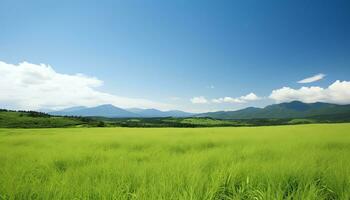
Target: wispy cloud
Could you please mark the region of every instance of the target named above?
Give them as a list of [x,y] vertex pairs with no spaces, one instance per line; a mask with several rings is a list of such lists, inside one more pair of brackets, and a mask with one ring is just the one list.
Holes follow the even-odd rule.
[[26,62],[19,63],[18,65],[10,64],[0,61],[0,72],[1,76],[0,81],[0,104],[4,107],[15,109],[33,109],[54,108],[58,109],[73,106],[93,106],[103,104],[112,104],[116,106],[128,108],[129,107],[152,108],[156,108],[164,110],[169,109],[173,109],[174,106],[145,99],[124,97],[118,96],[108,93],[99,91],[98,88],[103,85],[103,81],[96,78],[80,74],[74,74],[74,75],[58,73],[51,66],[43,64],[38,65]]
[[201,96],[197,97],[194,97],[189,100],[194,104],[204,104],[209,103],[207,99],[205,97]]
[[173,101],[177,101],[182,99],[181,98],[176,96],[171,97],[169,99]]
[[278,102],[287,102],[297,100],[308,103],[319,102],[335,103],[342,104],[350,104],[350,81],[341,81],[337,80],[327,88],[317,87],[302,87],[299,89],[293,89],[288,87],[284,87],[276,90],[273,90],[270,96],[270,98]]
[[209,89],[214,89],[216,87],[214,85],[210,85],[206,87]]
[[302,80],[298,81],[298,83],[310,83],[318,81],[322,79],[327,75],[321,73],[319,74],[317,74],[313,76],[306,78]]
[[251,93],[247,94],[247,95],[235,98],[231,97],[226,97],[214,99],[212,99],[212,102],[217,103],[245,103],[249,101],[255,101],[260,99],[261,98],[257,96],[257,95],[253,93]]

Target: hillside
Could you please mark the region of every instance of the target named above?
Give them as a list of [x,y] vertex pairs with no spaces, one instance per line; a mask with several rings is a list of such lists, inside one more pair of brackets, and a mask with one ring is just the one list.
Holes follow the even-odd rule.
[[343,118],[350,119],[350,105],[340,105],[325,103],[305,103],[297,101],[293,101],[293,102],[277,104],[267,106],[264,108],[257,108],[251,107],[236,111],[223,111],[206,113],[195,115],[198,117],[210,117],[218,119],[275,119],[298,118],[308,118],[323,119],[327,119],[328,117],[341,119]]
[[88,124],[91,120],[87,119],[77,118],[59,117],[55,117],[48,115],[44,113],[28,111],[12,111],[0,110],[0,127],[3,128],[41,128],[66,127],[70,127],[80,125]]

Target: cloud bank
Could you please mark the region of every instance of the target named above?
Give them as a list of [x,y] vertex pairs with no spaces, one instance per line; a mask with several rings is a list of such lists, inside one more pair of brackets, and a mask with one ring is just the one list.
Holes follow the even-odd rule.
[[257,96],[257,95],[253,93],[251,93],[247,94],[247,95],[236,98],[230,97],[225,97],[211,100],[213,101],[211,102],[218,103],[245,103],[249,101],[255,101],[260,99],[261,98]]
[[306,78],[302,80],[298,81],[298,83],[303,83],[301,84],[306,83],[310,83],[318,81],[322,79],[327,75],[323,74],[318,74],[316,75],[315,75],[311,77]]
[[168,109],[172,106],[165,104],[144,99],[122,97],[99,91],[98,88],[103,85],[104,82],[94,77],[90,77],[82,74],[69,75],[56,72],[51,66],[43,64],[38,65],[26,62],[19,63],[18,65],[8,64],[4,62],[0,61],[0,103],[1,107],[13,109],[31,109],[33,110],[47,108],[59,109],[72,106],[94,106],[102,104],[112,104],[116,106],[128,108],[129,107]]
[[194,104],[205,104],[209,102],[205,97],[201,96],[197,97],[194,97],[189,100]]
[[247,95],[235,98],[231,97],[226,97],[214,99],[210,100],[212,101],[207,100],[204,96],[194,97],[189,100],[194,104],[208,104],[212,102],[213,103],[246,103],[249,101],[255,101],[261,99],[260,97],[253,93],[252,93],[247,94]]
[[341,81],[337,80],[327,88],[317,87],[302,87],[299,89],[293,89],[288,87],[284,87],[273,91],[269,97],[277,102],[287,102],[291,101],[296,100],[308,103],[321,102],[341,104],[350,104],[350,81]]

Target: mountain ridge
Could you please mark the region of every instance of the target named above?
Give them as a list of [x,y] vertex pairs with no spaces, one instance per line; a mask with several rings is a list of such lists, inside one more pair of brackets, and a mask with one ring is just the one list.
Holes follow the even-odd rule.
[[189,117],[194,115],[194,114],[181,111],[177,110],[161,111],[153,108],[149,109],[133,108],[127,109],[123,109],[110,104],[106,104],[93,107],[86,107],[82,106],[72,107],[57,111],[48,113],[52,115],[65,116],[72,116],[95,117],[100,117],[121,118],[144,118],[167,117]]
[[65,116],[73,116],[94,117],[112,117],[110,118],[119,117],[138,117],[138,115],[134,113],[128,111],[114,106],[110,104],[104,104],[94,107],[80,107],[80,109],[74,109],[79,107],[77,107],[67,108],[60,111],[50,112],[48,113],[52,115]]
[[277,119],[294,118],[311,118],[314,116],[330,115],[343,114],[348,114],[350,117],[350,105],[342,105],[326,103],[319,102],[313,103],[305,103],[298,101],[293,101],[291,102],[276,104],[269,105],[263,108],[250,107],[243,109],[235,111],[222,111],[203,113],[194,116],[197,117],[209,117],[219,119],[254,119],[273,118]]
[[342,105],[318,102],[314,103],[305,103],[298,101],[291,101],[293,102],[282,103],[269,105],[263,108],[249,107],[234,111],[220,111],[195,114],[177,110],[163,111],[151,108],[152,109],[131,108],[127,109],[123,109],[110,104],[106,104],[93,107],[86,107],[82,106],[67,108],[59,111],[49,112],[49,114],[61,116],[72,116],[95,117],[124,118],[151,118],[174,117],[184,118],[185,117],[208,117],[216,119],[265,119],[275,119],[298,118],[304,118],[341,115],[344,116],[350,115],[350,105]]

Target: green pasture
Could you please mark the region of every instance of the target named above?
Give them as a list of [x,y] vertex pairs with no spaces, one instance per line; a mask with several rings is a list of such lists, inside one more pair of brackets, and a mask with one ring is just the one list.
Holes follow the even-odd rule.
[[350,124],[314,124],[308,125],[258,127],[194,128],[68,128],[46,129],[0,129],[0,199],[153,199],[195,199],[199,200],[212,199],[268,199],[350,199]]

